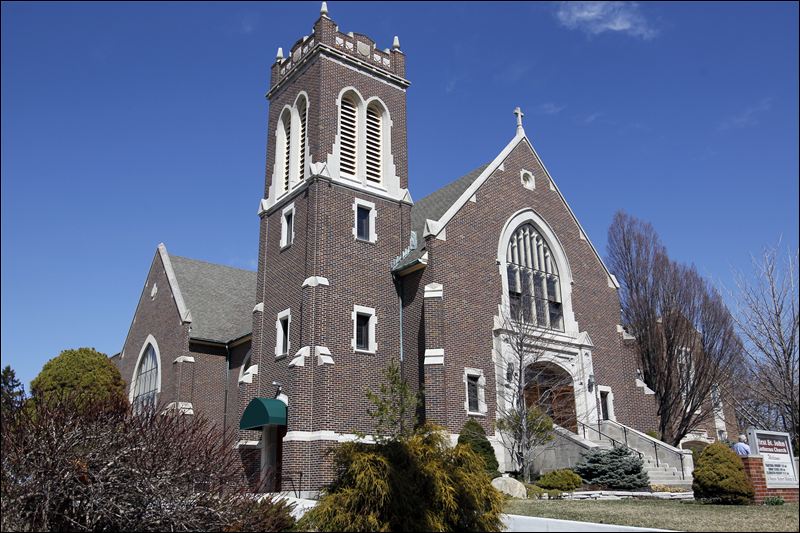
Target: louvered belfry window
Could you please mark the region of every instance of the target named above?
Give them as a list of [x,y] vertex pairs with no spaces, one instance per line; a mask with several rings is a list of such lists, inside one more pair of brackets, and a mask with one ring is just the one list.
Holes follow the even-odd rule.
[[291,138],[291,116],[289,112],[285,111],[282,118],[283,129],[284,133],[283,156],[283,182],[282,184],[284,193],[289,190],[290,164]]
[[522,224],[512,236],[507,249],[507,271],[511,319],[535,324],[542,327],[564,331],[563,314],[558,271],[554,258],[547,243],[531,224]]
[[305,170],[305,161],[307,126],[307,104],[305,98],[302,98],[298,104],[299,122],[299,167],[298,180],[300,181],[304,180]]
[[370,105],[367,110],[366,133],[366,176],[369,181],[381,183],[382,145],[382,114],[379,108],[374,105]]
[[345,95],[341,101],[340,134],[340,173],[352,177],[356,177],[356,157],[357,149],[356,145],[357,133],[357,107],[352,95]]

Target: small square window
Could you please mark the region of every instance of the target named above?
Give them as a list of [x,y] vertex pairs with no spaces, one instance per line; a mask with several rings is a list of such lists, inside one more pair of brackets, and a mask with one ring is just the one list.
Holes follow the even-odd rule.
[[363,240],[370,240],[370,209],[363,206],[357,206],[357,213],[356,227],[357,231],[357,238]]
[[369,326],[370,316],[368,315],[359,313],[356,317],[356,349],[363,350],[369,350],[370,343],[369,342]]
[[479,376],[475,375],[467,375],[467,382],[468,408],[469,412],[479,412],[479,398],[478,394],[479,382]]

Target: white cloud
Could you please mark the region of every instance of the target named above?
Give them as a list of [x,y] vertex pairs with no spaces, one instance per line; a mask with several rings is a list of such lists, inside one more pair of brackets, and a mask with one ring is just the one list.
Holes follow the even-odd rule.
[[597,120],[603,114],[600,112],[596,112],[591,114],[584,119],[584,123],[589,124],[590,124]]
[[547,102],[538,106],[535,111],[538,114],[554,115],[559,113],[566,108],[566,105],[562,105],[556,104],[552,102]]
[[636,2],[598,1],[578,1],[576,2],[561,2],[555,14],[561,24],[570,29],[579,29],[590,35],[597,35],[608,31],[613,32],[621,32],[644,39],[650,39],[656,36],[657,30],[652,27],[645,18]]
[[748,127],[758,124],[759,116],[771,109],[772,98],[764,98],[756,104],[748,107],[739,113],[723,120],[719,127],[720,131]]

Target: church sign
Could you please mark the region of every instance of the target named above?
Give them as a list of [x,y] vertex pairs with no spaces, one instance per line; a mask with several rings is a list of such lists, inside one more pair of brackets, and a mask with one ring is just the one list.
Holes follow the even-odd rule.
[[775,432],[752,429],[748,430],[748,439],[750,443],[751,453],[762,457],[766,480],[768,487],[785,486],[798,486],[798,474],[795,468],[790,437],[788,433]]

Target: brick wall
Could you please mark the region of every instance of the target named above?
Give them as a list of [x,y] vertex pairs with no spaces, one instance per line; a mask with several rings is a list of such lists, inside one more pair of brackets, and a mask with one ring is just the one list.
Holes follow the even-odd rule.
[[768,497],[781,497],[787,502],[798,503],[799,496],[798,487],[790,488],[768,488],[763,463],[763,459],[759,456],[749,456],[747,457],[742,457],[745,471],[753,486],[755,495],[754,502],[757,504],[763,503],[764,499]]

